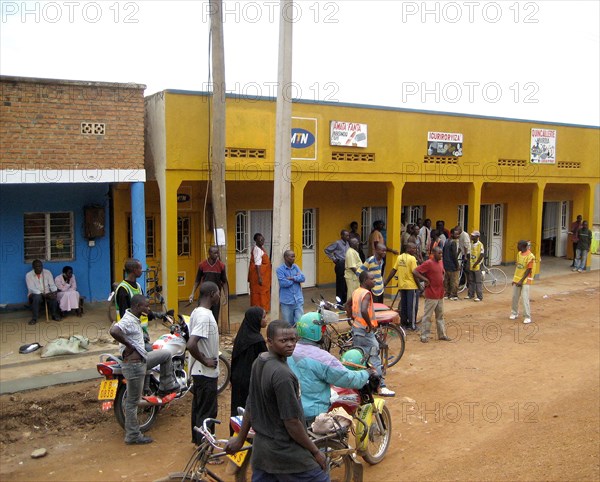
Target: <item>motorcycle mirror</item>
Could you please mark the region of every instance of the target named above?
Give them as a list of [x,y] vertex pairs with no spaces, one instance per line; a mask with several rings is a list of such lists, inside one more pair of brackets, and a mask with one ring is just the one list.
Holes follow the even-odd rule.
[[341,298],[338,296],[335,297],[337,303],[340,304],[341,302]]

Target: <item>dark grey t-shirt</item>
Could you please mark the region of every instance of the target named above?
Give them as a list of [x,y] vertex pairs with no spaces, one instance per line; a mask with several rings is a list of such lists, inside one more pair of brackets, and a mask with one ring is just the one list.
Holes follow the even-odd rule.
[[315,459],[309,451],[296,443],[289,435],[283,421],[296,418],[304,424],[304,417],[300,397],[300,389],[298,380],[285,361],[270,353],[261,353],[253,364],[250,382],[250,389],[247,404],[252,417],[252,426],[256,434],[253,442],[252,457],[252,466],[268,473],[277,474],[290,474],[308,471],[319,467]]

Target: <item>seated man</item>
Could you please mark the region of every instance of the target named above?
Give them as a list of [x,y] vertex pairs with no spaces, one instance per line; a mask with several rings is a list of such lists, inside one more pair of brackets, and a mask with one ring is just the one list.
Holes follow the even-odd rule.
[[318,346],[322,341],[322,333],[318,313],[307,313],[300,318],[296,325],[296,329],[299,340],[292,355],[288,360],[288,365],[300,382],[301,390],[301,400],[307,424],[311,423],[318,415],[327,411],[330,404],[330,386],[334,385],[343,388],[361,388],[369,381],[369,374],[368,370],[353,371],[349,370],[337,359],[333,355]]
[[43,264],[38,258],[32,262],[32,270],[26,274],[25,280],[28,288],[28,297],[32,310],[32,318],[29,322],[30,326],[37,323],[40,306],[47,303],[52,319],[59,322],[62,319],[58,313],[57,294],[57,289],[52,274],[49,270],[43,269]]

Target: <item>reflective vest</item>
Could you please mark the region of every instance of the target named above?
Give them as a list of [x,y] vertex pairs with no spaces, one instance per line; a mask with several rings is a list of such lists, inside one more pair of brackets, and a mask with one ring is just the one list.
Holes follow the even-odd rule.
[[[123,286],[128,292],[130,300],[132,299],[134,295],[143,294],[140,284],[136,282],[136,288],[133,288],[130,283],[123,280],[118,286],[115,292],[114,301],[115,299],[116,315],[116,322],[120,321],[121,318],[119,306],[118,307],[116,292]],[[140,319],[140,323],[144,332],[148,334],[148,319],[147,315],[141,315],[139,319]]]
[[359,286],[352,294],[352,310],[353,326],[360,328],[367,328],[368,326],[362,315],[361,305],[365,296],[369,295],[369,302],[368,311],[372,327],[377,327],[378,323],[375,317],[373,299],[371,292]]

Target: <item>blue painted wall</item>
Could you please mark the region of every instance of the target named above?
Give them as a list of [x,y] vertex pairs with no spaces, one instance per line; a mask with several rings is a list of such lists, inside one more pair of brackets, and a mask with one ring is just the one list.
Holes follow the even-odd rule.
[[[105,300],[110,292],[111,285],[110,272],[111,260],[110,231],[108,202],[109,184],[33,184],[28,185],[0,185],[0,304],[9,304],[27,302],[27,290],[25,282],[25,274],[31,270],[31,264],[24,261],[23,224],[23,213],[31,212],[72,211],[74,216],[74,261],[44,262],[44,268],[49,270],[56,276],[61,273],[64,266],[69,265],[73,267],[80,294],[86,297],[86,301],[94,301]],[[89,247],[88,242],[84,237],[84,205],[97,204],[105,207],[105,236],[96,238],[94,247]]]

